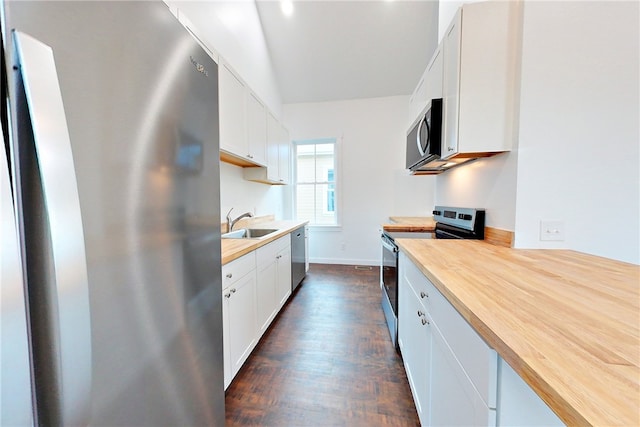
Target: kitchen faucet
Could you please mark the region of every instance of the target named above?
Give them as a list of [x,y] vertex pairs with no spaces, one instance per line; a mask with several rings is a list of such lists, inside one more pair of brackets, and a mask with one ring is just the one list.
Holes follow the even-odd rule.
[[232,220],[230,215],[233,208],[231,208],[227,214],[226,216],[227,226],[227,232],[231,232],[234,225],[241,219],[247,217],[253,217],[253,216],[251,212],[247,212]]

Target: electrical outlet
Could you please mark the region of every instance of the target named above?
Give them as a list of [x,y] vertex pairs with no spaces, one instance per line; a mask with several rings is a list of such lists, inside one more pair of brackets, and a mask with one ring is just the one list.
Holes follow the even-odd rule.
[[540,221],[540,241],[564,241],[565,232],[564,225],[564,221]]

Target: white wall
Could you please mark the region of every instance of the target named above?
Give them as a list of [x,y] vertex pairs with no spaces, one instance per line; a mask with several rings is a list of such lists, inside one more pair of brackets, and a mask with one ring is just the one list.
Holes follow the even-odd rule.
[[283,218],[283,186],[273,186],[244,180],[243,175],[243,169],[240,167],[221,162],[221,200],[220,205],[223,222],[229,209],[234,209],[231,215],[234,218],[245,212],[249,211],[258,216],[273,214],[279,219]]
[[[525,3],[522,75],[516,216],[516,246],[529,248],[562,247],[640,264],[640,210],[639,51],[639,2],[629,2],[529,2]],[[564,242],[539,242],[539,220],[564,220],[566,234]]]
[[299,140],[330,137],[337,137],[340,146],[339,159],[341,214],[341,228],[324,231],[315,228],[310,231],[310,262],[377,265],[380,258],[379,228],[393,215],[410,216],[428,216],[433,208],[434,192],[434,176],[409,176],[404,168],[407,119],[409,112],[408,96],[392,97],[306,104],[285,104],[283,108],[286,122],[289,126],[292,140]]
[[480,159],[468,164],[460,166],[436,177],[435,205],[482,208],[486,209],[486,225],[495,228],[512,231],[515,229],[516,207],[515,203],[516,197],[517,165],[518,156],[516,147],[512,152],[498,155],[492,158]]

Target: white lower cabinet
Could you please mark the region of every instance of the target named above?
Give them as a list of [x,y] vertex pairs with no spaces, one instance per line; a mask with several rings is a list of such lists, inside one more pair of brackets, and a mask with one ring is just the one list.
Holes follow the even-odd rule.
[[504,360],[500,358],[499,363],[500,378],[499,382],[498,411],[498,426],[520,427],[529,426],[551,427],[560,426],[564,426],[564,424],[557,416],[544,402]]
[[399,287],[398,340],[405,368],[421,424],[428,426],[563,426],[562,422],[530,387],[524,381],[479,335],[402,250],[399,256]]
[[278,277],[277,282],[277,298],[279,302],[279,309],[284,305],[291,294],[292,289],[291,276],[291,246],[289,244],[276,255],[277,263],[277,273]]
[[255,346],[259,337],[256,318],[256,281],[255,254],[251,253],[224,266],[222,270],[224,288],[222,293],[223,303],[223,336],[224,358],[224,385],[226,389]]
[[286,235],[250,253],[222,266],[223,331],[224,363],[224,387],[227,388],[262,336],[291,294],[291,255],[290,234]]
[[496,426],[496,409],[490,409],[481,397],[435,324],[432,328],[431,380],[431,416],[428,425],[439,426]]
[[496,426],[497,354],[480,337],[438,290],[402,251],[399,263],[399,343],[405,367],[421,424],[425,426]]
[[403,361],[416,407],[422,425],[429,425],[430,382],[430,375],[432,343],[431,320],[427,313],[427,311],[412,287],[406,275],[402,275],[400,279],[402,284],[399,288],[399,303],[404,309],[399,312],[399,322],[398,341],[403,357]]
[[260,334],[264,333],[277,313],[276,293],[277,279],[277,267],[275,261],[271,261],[262,264],[258,266],[257,272],[260,279],[257,289],[257,317],[258,329]]
[[257,314],[259,330],[260,334],[264,333],[275,317],[284,303],[291,294],[291,255],[290,236],[286,235],[256,250],[257,262],[258,283],[257,296]]

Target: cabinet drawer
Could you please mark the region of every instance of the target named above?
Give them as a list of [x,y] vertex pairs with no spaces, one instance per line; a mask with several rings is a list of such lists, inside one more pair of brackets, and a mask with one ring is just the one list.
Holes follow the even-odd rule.
[[266,245],[261,247],[256,250],[257,264],[259,267],[265,263],[274,261],[277,254],[291,244],[290,240],[290,236],[291,235],[287,234]]
[[430,300],[431,294],[438,291],[436,289],[426,277],[405,254],[401,252],[400,255],[400,274],[403,275],[406,280],[410,285],[414,292],[419,298],[422,304],[426,310],[430,311]]
[[222,288],[224,289],[256,268],[256,258],[255,251],[253,251],[229,263],[222,266]]

